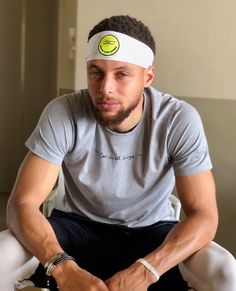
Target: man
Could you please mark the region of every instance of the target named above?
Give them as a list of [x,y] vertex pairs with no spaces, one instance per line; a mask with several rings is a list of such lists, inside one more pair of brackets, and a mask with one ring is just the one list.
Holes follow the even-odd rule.
[[[35,130],[26,143],[29,152],[22,165],[8,204],[8,224],[10,229],[27,250],[42,262],[29,280],[42,287],[50,286],[50,290],[72,291],[115,291],[174,290],[188,290],[187,284],[183,279],[177,265],[209,243],[214,237],[217,227],[218,219],[214,184],[207,144],[199,115],[191,106],[151,87],[155,72],[152,64],[155,52],[155,43],[147,27],[141,22],[128,16],[113,16],[100,22],[90,31],[86,57],[87,65],[88,90],[83,90],[78,93],[57,98],[46,107]],[[69,213],[55,210],[47,220],[38,209],[55,185],[61,165],[65,179],[66,195]],[[175,221],[169,199],[175,183],[186,217],[180,222]]]

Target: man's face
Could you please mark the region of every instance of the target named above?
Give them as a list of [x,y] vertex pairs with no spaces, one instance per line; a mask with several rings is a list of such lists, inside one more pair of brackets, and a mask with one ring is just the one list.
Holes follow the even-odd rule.
[[88,88],[94,108],[95,115],[98,121],[104,125],[112,129],[119,128],[120,125],[125,125],[124,130],[129,127],[138,115],[141,117],[143,101],[143,89],[150,85],[150,74],[147,69],[131,64],[123,62],[106,60],[92,60],[87,63],[87,68]]

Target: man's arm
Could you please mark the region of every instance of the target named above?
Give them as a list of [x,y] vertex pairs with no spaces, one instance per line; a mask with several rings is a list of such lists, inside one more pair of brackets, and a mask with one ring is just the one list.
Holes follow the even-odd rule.
[[[47,197],[54,186],[59,172],[59,166],[51,163],[29,152],[21,166],[12,192],[8,203],[7,212],[7,219],[9,228],[29,251],[31,253],[38,258],[41,263],[43,264],[56,253],[63,251],[57,240],[54,232],[50,224],[40,211],[40,206]],[[52,274],[56,280],[59,286],[61,291],[76,290],[86,291],[85,290],[107,291],[105,284],[100,280],[84,270],[80,269],[78,265],[72,261],[64,261],[58,265]]]
[[19,170],[17,178],[8,202],[7,211],[7,221],[10,229],[28,250],[38,258],[41,262],[45,262],[53,253],[62,251],[50,226],[46,219],[42,214],[39,209],[44,200],[45,200],[55,184],[59,171],[59,166],[48,162],[29,152],[22,164]]
[[150,264],[154,264],[154,267],[162,274],[172,267],[185,259],[205,245],[214,238],[218,223],[218,214],[215,195],[215,184],[211,172],[207,171],[193,176],[180,176],[176,178],[176,185],[178,193],[185,215],[182,221],[178,224],[170,231],[162,245],[157,250],[146,257]]
[[[215,184],[211,172],[207,171],[191,176],[182,176],[176,177],[176,185],[179,196],[185,215],[184,219],[171,230],[164,241],[161,246],[151,253],[143,258],[156,269],[160,275],[161,275],[185,259],[205,245],[214,238],[218,223],[218,214],[215,195]],[[147,290],[147,287],[156,281],[154,275],[139,263],[135,263],[129,268],[119,273],[106,282],[110,291],[116,290],[128,291],[130,287],[117,289],[117,285],[119,281],[127,282],[127,277],[132,287],[134,286],[134,282],[137,281],[136,277],[142,278],[137,289],[131,289],[134,290]],[[131,282],[131,277],[133,277],[133,282]]]

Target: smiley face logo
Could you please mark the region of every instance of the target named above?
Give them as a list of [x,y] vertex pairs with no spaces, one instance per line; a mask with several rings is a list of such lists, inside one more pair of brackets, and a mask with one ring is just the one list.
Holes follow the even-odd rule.
[[98,48],[99,52],[103,55],[106,56],[110,56],[115,54],[119,49],[120,45],[119,41],[115,36],[111,35],[107,35],[103,37],[99,43]]

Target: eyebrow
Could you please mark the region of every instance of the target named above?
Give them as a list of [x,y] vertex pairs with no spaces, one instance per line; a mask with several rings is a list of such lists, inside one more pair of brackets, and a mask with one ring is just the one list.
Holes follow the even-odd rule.
[[94,64],[89,64],[87,68],[89,69],[93,69],[93,68],[101,70],[102,69],[98,66]]
[[123,69],[127,70],[131,70],[131,68],[127,66],[123,66],[115,68],[115,70],[125,70]]
[[[89,70],[93,69],[97,69],[102,71],[104,70],[100,67],[92,63],[93,64],[89,64],[88,67]],[[131,70],[131,68],[127,66],[121,66],[113,69],[115,70],[113,71],[121,70],[125,70],[123,69],[127,70]]]

